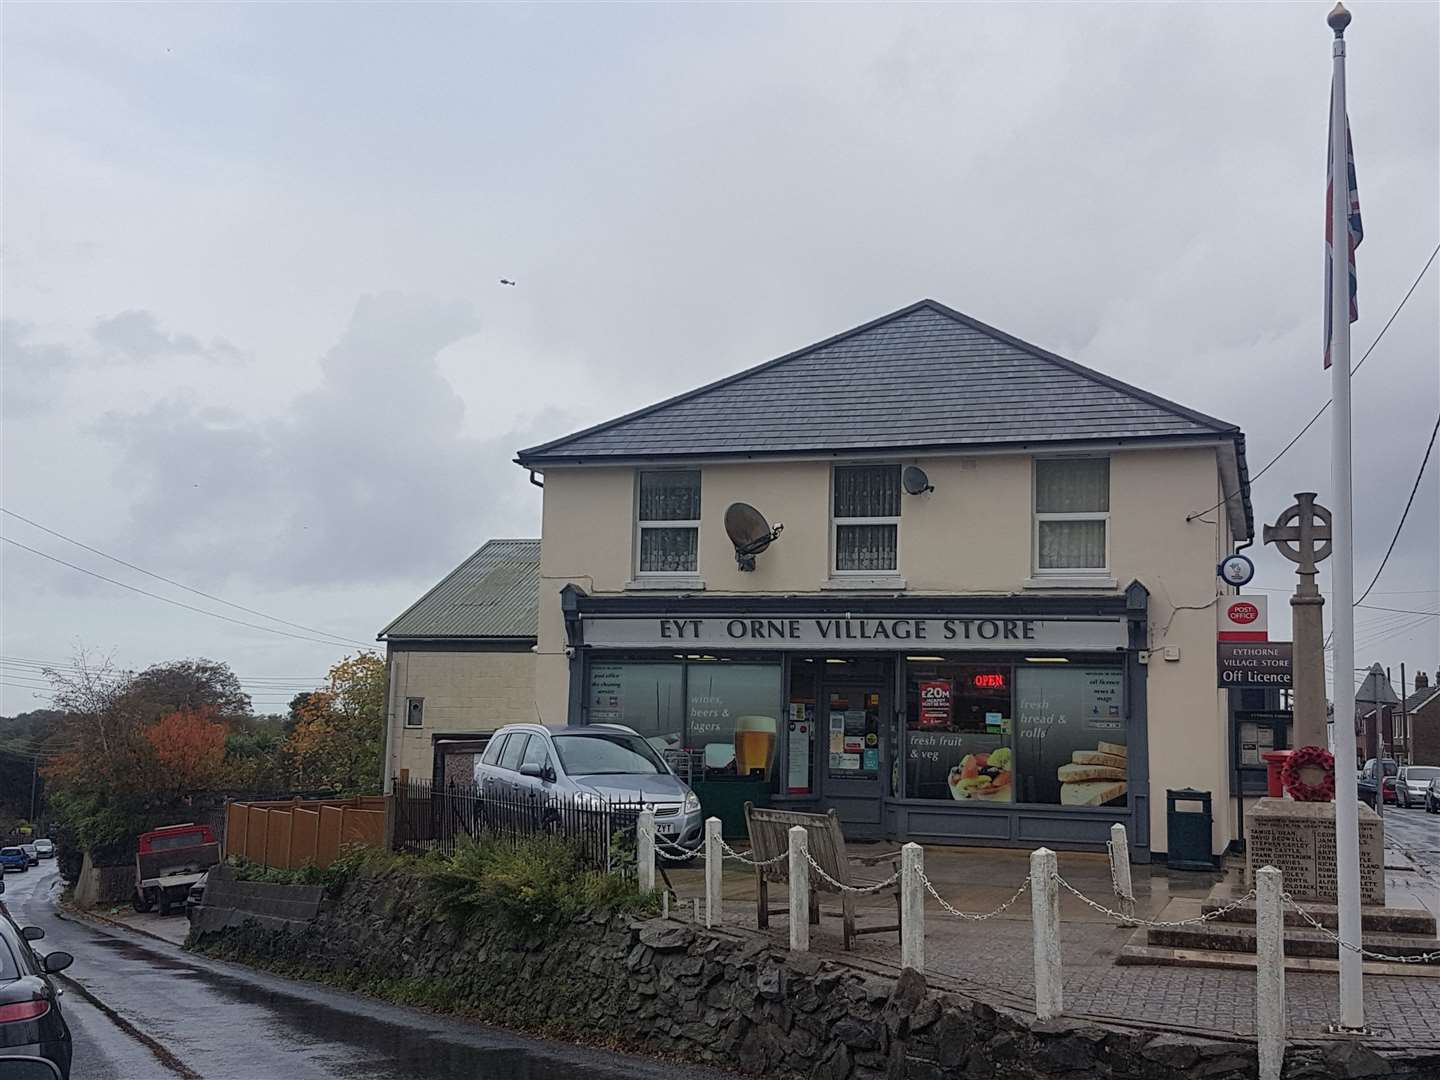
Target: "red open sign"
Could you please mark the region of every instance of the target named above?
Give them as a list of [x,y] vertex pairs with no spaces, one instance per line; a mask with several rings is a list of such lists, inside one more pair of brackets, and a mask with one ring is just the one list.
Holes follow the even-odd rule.
[[1004,673],[980,673],[973,676],[973,686],[978,689],[1002,689],[1006,686]]

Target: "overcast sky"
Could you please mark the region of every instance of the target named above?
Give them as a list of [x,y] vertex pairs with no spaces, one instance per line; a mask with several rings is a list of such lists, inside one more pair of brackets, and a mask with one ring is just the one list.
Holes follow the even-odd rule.
[[[298,625],[362,643],[488,537],[538,535],[540,494],[510,460],[514,451],[770,358],[928,295],[1075,360],[1243,426],[1258,469],[1329,397],[1320,366],[1326,113],[1331,61],[1325,2],[1310,4],[880,6],[40,5],[3,6],[4,508],[151,570]],[[1373,339],[1440,239],[1440,6],[1357,1],[1350,35],[1350,111],[1365,229],[1355,359]],[[197,654],[231,662],[265,711],[324,673],[341,648],[252,630],[168,606],[3,545],[4,657],[63,662],[80,646],[130,667]],[[1391,537],[1440,406],[1440,266],[1435,266],[1354,381],[1358,582],[1368,583]],[[1440,668],[1439,609],[1440,460],[1434,461],[1381,583],[1358,614],[1360,662]],[[1272,520],[1299,489],[1329,493],[1329,421],[1322,421],[1254,487],[1257,517]],[[252,623],[261,619],[167,587],[6,516],[4,535],[88,569]],[[1258,585],[1273,589],[1272,634],[1285,634],[1291,565],[1257,548]],[[5,667],[5,713],[39,705],[23,667]]]

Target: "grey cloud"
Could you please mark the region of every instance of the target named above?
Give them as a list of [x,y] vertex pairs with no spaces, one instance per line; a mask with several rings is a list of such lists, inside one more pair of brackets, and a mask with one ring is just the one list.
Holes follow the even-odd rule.
[[54,404],[66,374],[79,360],[66,346],[34,340],[35,330],[32,325],[15,319],[0,319],[0,370],[3,374],[3,386],[0,390],[0,400],[6,420],[44,410]]
[[89,334],[102,349],[128,360],[137,362],[169,357],[190,356],[215,361],[237,362],[246,358],[236,346],[221,338],[215,338],[207,345],[189,333],[168,333],[161,328],[158,316],[147,310],[128,310],[96,322]]
[[[458,559],[492,534],[516,532],[516,520],[537,519],[538,503],[519,469],[505,463],[534,432],[513,430],[504,417],[486,417],[484,437],[465,432],[466,408],[438,367],[437,355],[480,328],[474,310],[463,304],[388,293],[361,299],[344,333],[322,359],[320,385],[299,397],[280,420],[259,421],[182,398],[166,400],[139,414],[106,416],[98,430],[121,451],[124,472],[143,492],[133,508],[131,526],[164,565],[214,574],[220,568],[273,585],[359,583],[412,577],[419,566],[441,567]],[[546,429],[568,421],[546,416]]]

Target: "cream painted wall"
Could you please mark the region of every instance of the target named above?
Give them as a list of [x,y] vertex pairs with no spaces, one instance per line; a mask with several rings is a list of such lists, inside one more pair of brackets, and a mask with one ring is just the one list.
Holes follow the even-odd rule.
[[[1165,851],[1165,789],[1195,786],[1215,794],[1214,851],[1223,850],[1231,835],[1226,759],[1225,696],[1215,685],[1215,565],[1229,541],[1223,512],[1214,512],[1187,523],[1186,515],[1209,507],[1221,496],[1215,447],[1158,448],[1111,452],[1111,574],[1120,589],[1137,579],[1150,590],[1153,656],[1148,674],[1152,847]],[[923,496],[904,496],[899,537],[899,571],[909,594],[1027,594],[1032,562],[1032,460],[1027,454],[908,458],[926,469],[937,490]],[[829,461],[719,464],[702,466],[702,510],[698,575],[707,593],[818,593],[829,576]],[[539,653],[536,669],[536,703],[545,723],[566,722],[568,669],[558,591],[572,580],[591,593],[624,593],[633,576],[635,473],[630,467],[548,467],[545,475]],[[786,527],[780,540],[760,557],[755,573],[739,573],[722,525],[725,507],[736,500],[749,502]],[[1166,645],[1180,649],[1177,661],[1163,660]]]
[[[413,779],[430,779],[433,769],[432,734],[493,730],[507,723],[534,719],[536,656],[531,651],[461,652],[408,651],[398,646],[392,648],[389,661],[388,753],[387,782],[404,768]],[[424,697],[422,728],[410,728],[403,726],[407,697]]]

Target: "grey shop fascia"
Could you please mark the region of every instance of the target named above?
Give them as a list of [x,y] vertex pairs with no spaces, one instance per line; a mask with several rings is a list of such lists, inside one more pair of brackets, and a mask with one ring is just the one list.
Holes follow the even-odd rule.
[[[720,666],[770,665],[780,686],[777,708],[791,709],[797,680],[815,671],[817,707],[812,787],[794,795],[780,775],[771,798],[800,810],[837,810],[849,834],[1007,846],[1046,843],[1068,848],[1101,849],[1113,821],[1126,821],[1138,857],[1148,859],[1149,808],[1144,651],[1148,648],[1148,591],[1138,581],[1121,593],[1103,595],[913,596],[737,595],[591,595],[575,584],[564,587],[561,598],[570,656],[569,723],[624,722],[623,713],[597,715],[591,686],[622,663],[680,663],[685,669],[682,709],[705,704],[690,673]],[[1095,665],[1118,678],[1123,714],[1115,741],[1128,743],[1128,800],[1095,807],[1021,801],[1019,787],[1013,802],[965,802],[913,789],[912,775],[919,744],[913,716],[907,721],[907,690],[914,699],[916,661],[943,657],[949,662],[991,663],[1018,678],[1031,660],[1049,659],[1052,673]],[[825,708],[834,689],[854,688],[863,675],[881,694],[882,721],[874,749],[878,767],[851,780],[827,769]],[[782,722],[776,772],[793,765]],[[1014,740],[1017,757],[1025,752],[1017,730]]]

